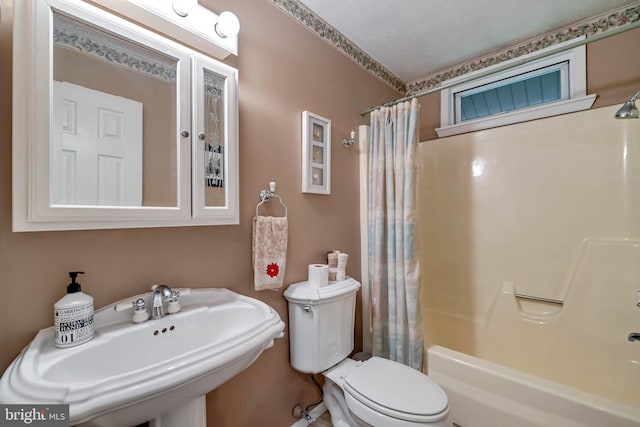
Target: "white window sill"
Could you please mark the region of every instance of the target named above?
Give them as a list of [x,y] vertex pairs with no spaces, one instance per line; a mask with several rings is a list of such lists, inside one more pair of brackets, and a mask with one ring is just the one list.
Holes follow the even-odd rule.
[[567,100],[516,111],[506,113],[469,121],[453,125],[436,128],[436,132],[440,138],[450,136],[517,123],[558,115],[570,113],[590,109],[596,99],[596,93]]

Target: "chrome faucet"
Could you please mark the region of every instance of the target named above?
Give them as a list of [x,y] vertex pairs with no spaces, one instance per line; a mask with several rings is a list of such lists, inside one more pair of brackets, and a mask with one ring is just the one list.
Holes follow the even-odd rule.
[[154,285],[153,287],[151,317],[153,319],[159,319],[165,316],[164,300],[174,298],[176,297],[176,293],[173,292],[169,286],[163,285]]
[[150,318],[155,320],[160,319],[170,314],[174,314],[181,311],[181,305],[178,298],[182,296],[186,296],[191,294],[191,289],[187,288],[179,288],[174,290],[165,285],[153,285],[151,299],[151,316],[147,313],[145,299],[141,298],[137,298],[131,299],[125,302],[113,304],[115,311],[121,311],[133,308],[135,309],[132,319],[133,323],[142,323],[146,321]]
[[640,333],[630,333],[628,337],[628,340],[631,341],[640,341]]

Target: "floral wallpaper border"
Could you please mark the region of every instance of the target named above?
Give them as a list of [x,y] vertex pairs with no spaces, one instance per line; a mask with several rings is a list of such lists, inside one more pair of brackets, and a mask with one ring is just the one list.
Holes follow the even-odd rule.
[[296,0],[268,0],[285,12],[316,35],[367,70],[380,78],[388,84],[397,90],[404,93],[407,89],[406,83],[404,82],[363,51],[341,33],[316,15],[305,6]]
[[545,48],[566,41],[583,36],[589,36],[615,28],[634,23],[640,20],[640,2],[589,19],[541,36],[497,53],[472,60],[455,66],[447,70],[407,83],[401,80],[364,52],[337,30],[316,15],[297,0],[268,0],[285,12],[316,35],[397,90],[408,95],[439,85],[441,82]]
[[564,28],[558,31],[548,33],[542,36],[491,55],[482,57],[453,67],[445,71],[408,83],[407,95],[411,95],[423,90],[434,87],[447,80],[515,58],[582,36],[588,37],[615,28],[634,23],[640,20],[640,3],[633,6],[619,9]]
[[176,81],[176,67],[170,63],[162,61],[159,57],[147,58],[143,54],[120,45],[115,40],[104,37],[90,29],[58,16],[54,15],[53,41],[56,46],[65,48],[101,59],[108,62],[126,67],[147,75],[169,81]]

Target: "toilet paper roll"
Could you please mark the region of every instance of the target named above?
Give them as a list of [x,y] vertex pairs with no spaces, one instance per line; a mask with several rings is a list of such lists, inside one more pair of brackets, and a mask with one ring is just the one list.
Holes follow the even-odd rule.
[[324,264],[310,264],[308,267],[308,282],[311,287],[320,287],[328,285],[329,275],[329,269],[328,265]]

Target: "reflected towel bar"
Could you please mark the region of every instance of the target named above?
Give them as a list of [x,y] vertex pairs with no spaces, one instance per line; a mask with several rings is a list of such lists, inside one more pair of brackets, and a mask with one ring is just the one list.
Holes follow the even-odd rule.
[[559,305],[563,305],[564,301],[553,299],[528,295],[520,294],[516,293],[513,295],[517,298],[534,301],[542,302]]

